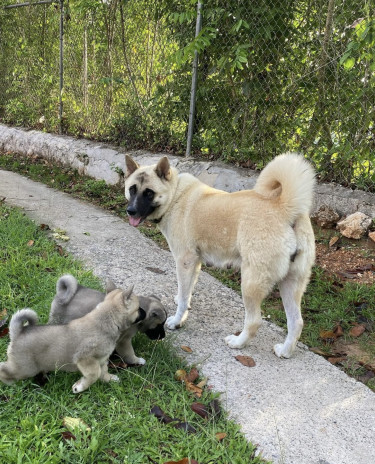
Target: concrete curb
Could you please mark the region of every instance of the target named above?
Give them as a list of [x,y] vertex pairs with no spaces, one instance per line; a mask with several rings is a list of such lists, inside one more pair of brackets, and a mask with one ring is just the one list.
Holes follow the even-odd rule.
[[[86,140],[18,128],[12,128],[0,123],[0,150],[9,151],[26,155],[38,155],[50,160],[54,160],[77,169],[80,173],[99,179],[103,179],[109,184],[117,184],[122,182],[122,174],[125,170],[124,155],[125,151],[120,148]],[[252,188],[259,173],[249,169],[232,167],[220,162],[208,162],[168,155],[171,162],[180,172],[190,172],[206,183],[216,188],[228,191],[235,191]],[[321,205],[328,205],[335,210],[342,216],[346,216],[355,212],[360,211],[375,219],[375,194],[373,194],[358,190],[354,191],[335,184],[319,184],[317,188],[313,212],[317,211]],[[140,164],[146,164],[155,163],[164,153],[153,154],[145,151],[126,151]]]

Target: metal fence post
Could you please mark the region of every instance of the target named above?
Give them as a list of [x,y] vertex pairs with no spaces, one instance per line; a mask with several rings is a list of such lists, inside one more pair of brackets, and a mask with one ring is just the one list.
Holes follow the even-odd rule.
[[59,134],[63,134],[63,125],[62,121],[63,115],[63,98],[62,98],[64,82],[64,65],[63,61],[64,55],[64,0],[60,0],[60,45],[59,68]]
[[[190,156],[191,152],[193,132],[194,118],[195,113],[196,93],[197,82],[198,60],[198,51],[195,49],[192,73],[191,95],[190,104],[188,130],[187,140],[186,157]],[[197,16],[195,37],[197,37],[201,30],[201,3],[202,2],[198,1],[197,8]]]

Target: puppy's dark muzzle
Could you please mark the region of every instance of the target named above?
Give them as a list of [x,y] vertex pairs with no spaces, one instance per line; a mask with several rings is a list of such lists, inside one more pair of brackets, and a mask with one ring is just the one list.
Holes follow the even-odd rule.
[[139,308],[138,316],[134,323],[136,324],[137,323],[144,320],[146,317],[146,312],[141,308]]
[[161,324],[156,327],[157,328],[146,330],[144,333],[152,340],[157,340],[165,338],[165,335],[164,324]]

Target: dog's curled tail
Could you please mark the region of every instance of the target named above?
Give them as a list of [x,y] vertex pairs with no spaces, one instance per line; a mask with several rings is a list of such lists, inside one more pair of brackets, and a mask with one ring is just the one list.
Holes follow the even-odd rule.
[[315,171],[313,167],[302,155],[295,153],[286,153],[275,158],[263,169],[258,178],[254,190],[261,195],[267,198],[278,200],[281,206],[286,212],[291,222],[294,222],[298,216],[305,214],[309,214],[312,206],[315,184]]
[[60,305],[65,305],[69,303],[72,299],[76,293],[78,288],[78,283],[76,279],[70,274],[66,274],[59,278],[56,284],[56,299]]
[[34,325],[38,323],[38,317],[36,312],[28,308],[17,311],[14,315],[13,315],[9,325],[9,332],[11,340],[17,338],[22,331],[25,324],[27,321],[28,325]]

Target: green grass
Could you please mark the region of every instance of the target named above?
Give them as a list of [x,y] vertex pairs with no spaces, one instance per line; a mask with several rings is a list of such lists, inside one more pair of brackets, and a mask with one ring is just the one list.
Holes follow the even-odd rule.
[[[175,355],[175,351],[168,341],[153,342],[140,333],[135,340],[136,353],[147,360],[146,366],[117,370],[122,382],[106,384],[98,381],[87,391],[76,396],[71,392],[72,385],[79,377],[79,373],[53,372],[48,375],[48,381],[41,383],[34,379],[20,381],[11,386],[0,384],[0,462],[15,463],[118,463],[135,464],[158,463],[190,457],[202,464],[253,464],[263,462],[260,458],[254,457],[255,448],[245,440],[238,427],[223,415],[205,420],[191,410],[191,404],[196,401],[207,404],[216,397],[207,388],[199,400],[186,390],[183,384],[174,379],[175,371],[186,366],[183,361]],[[58,277],[65,273],[73,273],[82,284],[101,289],[101,284],[92,273],[48,238],[46,232],[26,217],[23,212],[0,203],[0,312],[6,309],[8,317],[22,307],[30,307],[37,311],[42,322],[46,322]],[[196,429],[196,433],[189,433],[161,423],[149,411],[156,404],[170,416],[186,421]],[[78,429],[73,430],[74,439],[64,439],[67,430],[63,424],[64,417],[80,418],[90,427],[90,431]],[[7,335],[0,337],[0,361],[6,360],[6,348],[9,340]],[[223,431],[228,435],[219,442],[214,435]]]

